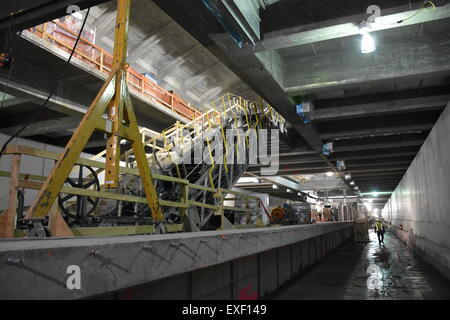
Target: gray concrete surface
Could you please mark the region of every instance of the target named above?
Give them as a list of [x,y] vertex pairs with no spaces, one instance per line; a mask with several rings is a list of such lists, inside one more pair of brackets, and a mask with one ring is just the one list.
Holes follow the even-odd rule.
[[398,228],[401,226],[411,240],[409,244],[414,247],[419,244],[411,239],[423,239],[433,243],[436,248],[441,248],[435,250],[437,255],[442,256],[442,262],[446,261],[449,268],[448,259],[443,257],[450,255],[450,217],[449,213],[450,203],[450,186],[449,182],[450,174],[450,138],[449,134],[450,120],[450,105],[449,103],[422,146],[420,150],[383,209],[381,214]]
[[[314,246],[314,238],[339,232],[341,241],[353,234],[353,222],[330,222],[318,224],[254,229],[156,235],[63,239],[50,239],[36,240],[30,239],[6,240],[0,241],[0,299],[73,299],[89,297],[136,286],[172,276],[193,272],[190,291],[193,298],[229,297],[233,289],[227,290],[229,272],[212,272],[210,277],[208,268],[227,268],[226,264],[232,261],[236,275],[232,280],[239,284],[242,279],[250,278],[258,269],[260,296],[272,291],[291,277],[292,269],[290,265],[290,249],[282,248],[307,240],[310,253],[320,250]],[[69,275],[66,268],[71,265],[79,266],[81,271],[81,289],[69,290],[66,285]],[[254,269],[255,263],[235,262],[240,259],[249,259],[258,253],[258,267]],[[309,261],[309,265],[317,261],[321,256],[314,254]],[[209,289],[215,291],[210,295],[205,295]],[[172,294],[172,290],[167,289],[168,294]],[[251,282],[245,281],[246,286]]]
[[376,234],[371,230],[370,235],[371,242],[367,245],[349,242],[331,253],[312,269],[284,286],[274,294],[270,298],[291,300],[306,299],[384,300],[395,300],[402,299],[411,300],[434,299],[450,299],[450,281],[442,275],[431,265],[425,262],[417,256],[399,239],[390,232],[386,233],[384,245],[379,246]]
[[[216,265],[162,279],[141,285],[93,297],[97,299],[220,299],[253,300],[267,297],[292,279],[305,272],[316,264],[323,257],[346,241],[353,238],[353,229],[351,225],[344,228],[290,244]],[[323,243],[329,243],[328,247],[316,247],[317,238],[326,239]],[[308,256],[314,252],[313,259]]]

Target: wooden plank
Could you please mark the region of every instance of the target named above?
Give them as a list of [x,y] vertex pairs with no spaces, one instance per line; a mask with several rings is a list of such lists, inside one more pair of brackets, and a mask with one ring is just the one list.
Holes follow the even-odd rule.
[[182,208],[189,208],[189,204],[182,202],[167,201],[165,200],[159,200],[160,207],[161,206],[177,207]]
[[12,165],[10,182],[8,204],[8,208],[0,216],[0,238],[13,238],[14,236],[15,223],[17,212],[17,189],[19,185],[19,175],[21,158],[21,154],[14,154],[12,160]]
[[189,204],[193,206],[195,206],[202,207],[214,210],[218,210],[220,208],[217,206],[209,204],[205,204],[200,202],[189,200]]
[[210,192],[217,192],[217,189],[210,187],[194,184],[189,184],[189,188],[195,189],[202,190]]
[[143,226],[126,226],[104,227],[89,227],[71,228],[72,231],[75,236],[108,236],[126,235],[141,234],[149,234],[154,233],[155,229],[153,225],[147,225]]
[[[28,147],[17,145],[8,146],[4,154],[21,154],[30,156],[34,156],[46,159],[57,160],[61,154],[55,152],[45,151]],[[93,160],[84,158],[79,158],[76,163],[77,164],[103,169],[105,169],[105,163],[103,162]],[[189,180],[174,177],[157,174],[152,174],[153,178],[161,180],[166,181],[176,182],[182,184],[189,184]],[[134,175],[139,176],[139,171],[136,169],[124,167],[120,167],[120,172],[123,173],[133,174]]]
[[[147,203],[147,199],[144,197],[112,193],[113,192],[98,191],[90,189],[86,189],[63,186],[61,189],[60,193],[74,194],[77,195],[94,197],[117,200],[132,202]],[[40,190],[43,184],[39,182],[23,180],[19,180],[19,187],[25,188],[29,189]],[[159,204],[162,206],[167,206],[185,208],[189,208],[189,205],[183,202],[178,202],[162,200],[159,200]]]
[[[36,180],[45,181],[47,177],[42,176],[38,175],[28,174],[20,174],[19,177],[20,179],[27,180]],[[11,173],[7,171],[4,171],[0,170],[0,177],[10,177]]]
[[[133,235],[142,234],[152,234],[156,231],[154,225],[144,225],[142,226],[126,226],[104,227],[87,227],[71,228],[72,231],[75,236],[84,236],[88,237],[105,236]],[[165,226],[168,233],[183,232],[183,224],[166,224]]]
[[259,210],[258,208],[250,209],[246,208],[242,208],[229,206],[223,206],[222,209],[225,210],[233,211],[246,212],[250,213],[255,212]]
[[181,232],[183,231],[183,224],[165,224],[166,229],[168,233]]
[[56,201],[51,210],[50,209],[48,227],[49,228],[51,237],[74,237],[74,235],[70,228],[67,224],[62,215],[58,206],[57,202]]
[[[99,191],[88,189],[76,188],[65,186],[63,186],[60,191],[60,193],[74,194],[76,195],[96,197],[100,198],[118,200],[134,202],[147,203],[146,198],[142,197],[133,196],[129,195],[117,194],[109,192]],[[40,190],[43,184],[39,182],[32,181],[20,180],[19,183],[19,187],[30,189]]]

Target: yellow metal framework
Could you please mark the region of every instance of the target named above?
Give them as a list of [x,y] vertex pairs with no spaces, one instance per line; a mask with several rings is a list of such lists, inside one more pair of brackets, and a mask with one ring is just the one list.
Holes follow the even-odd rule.
[[[249,102],[237,96],[227,94],[212,103],[213,107],[206,113],[187,124],[178,123],[145,142],[145,134],[156,134],[145,128],[140,131],[144,134],[138,134],[134,131],[134,146],[138,145],[142,148],[135,148],[124,154],[125,167],[119,165],[115,167],[119,174],[129,174],[142,177],[142,171],[149,170],[148,181],[153,189],[153,179],[177,183],[181,189],[181,197],[176,201],[170,201],[159,199],[155,196],[158,208],[165,207],[177,207],[184,217],[190,207],[200,207],[213,210],[215,215],[221,216],[221,228],[253,227],[249,225],[230,225],[225,217],[224,212],[240,212],[249,214],[258,211],[256,203],[260,200],[256,197],[223,188],[211,186],[192,184],[188,180],[154,173],[150,175],[149,162],[152,157],[156,157],[155,151],[170,155],[174,147],[174,143],[170,139],[174,137],[175,144],[191,139],[196,135],[200,135],[204,129],[209,128],[214,125],[224,134],[222,119],[231,115],[237,127],[237,111],[246,108],[247,114],[256,116],[259,124],[265,119],[277,122],[284,121],[271,106],[261,99],[256,102]],[[69,174],[74,165],[82,165],[97,168],[97,174],[108,169],[108,158],[106,163],[98,160],[109,153],[107,149],[90,158],[79,158],[79,154],[69,153],[67,146],[62,154],[21,146],[9,146],[4,153],[12,156],[12,167],[11,172],[0,171],[0,176],[10,176],[10,195],[7,209],[0,217],[0,238],[7,238],[24,236],[23,231],[14,229],[14,222],[16,218],[17,199],[16,194],[19,189],[43,190],[47,182],[56,180],[50,178],[54,171],[48,177],[20,173],[20,163],[22,155],[63,162],[65,171]],[[107,236],[122,234],[134,234],[155,233],[154,225],[107,227],[69,228],[60,214],[56,205],[48,205],[49,227],[51,236]],[[148,197],[142,197],[89,189],[78,188],[64,185],[65,177],[58,180],[63,183],[56,192],[56,196],[61,193],[132,202],[149,203]],[[202,190],[212,194],[216,200],[214,204],[199,202],[189,198],[189,190]],[[244,201],[243,207],[228,206],[224,204],[226,200],[230,200],[229,195]],[[95,128],[101,128],[106,120],[101,118],[102,113],[95,109],[101,120],[89,121],[83,120],[84,124],[92,122]],[[182,232],[182,224],[167,224],[166,228],[167,232]],[[142,152],[141,157],[145,170],[140,169],[136,150]],[[144,153],[144,145],[150,145],[153,149],[153,154],[149,155]],[[114,88],[114,77],[103,92],[109,90],[108,86]],[[135,162],[131,162],[129,158],[134,152]],[[156,141],[163,142],[163,147],[156,146]],[[129,134],[123,136],[130,138],[129,127],[124,129]],[[125,107],[130,97],[126,95],[125,99]],[[135,124],[133,129],[137,130],[136,120],[132,118]],[[252,114],[252,106],[258,111]],[[227,170],[227,165],[225,161],[223,170]],[[79,128],[76,133],[84,131]],[[104,110],[108,103],[104,102]],[[224,156],[224,161],[227,155],[227,150]],[[84,142],[89,138],[83,137]],[[217,109],[224,109],[219,113]]]
[[[163,219],[145,152],[126,82],[125,73],[127,66],[126,59],[129,15],[131,0],[118,0],[117,18],[115,32],[115,39],[113,71],[92,103],[78,127],[40,190],[38,195],[28,212],[26,218],[43,218],[48,214],[56,199],[63,185],[87,142],[94,131],[99,130],[109,135],[106,150],[105,188],[117,188],[119,183],[120,149],[120,140],[125,139],[131,142],[140,176],[142,180],[147,200],[154,220],[159,221]],[[104,119],[105,110],[109,115]]]
[[[0,172],[0,175],[11,177],[8,208],[0,217],[0,237],[14,237],[16,216],[17,202],[17,192],[19,188],[39,190],[38,195],[26,214],[25,219],[32,219],[49,217],[49,228],[52,236],[79,236],[153,233],[155,229],[154,225],[110,227],[69,228],[60,214],[55,199],[62,193],[132,202],[147,203],[151,211],[152,219],[156,222],[164,220],[161,207],[177,207],[185,217],[190,206],[201,207],[212,210],[222,218],[221,228],[229,228],[224,212],[241,212],[250,214],[258,210],[253,202],[261,201],[257,197],[214,186],[212,172],[216,166],[208,140],[207,144],[212,164],[209,170],[209,179],[210,186],[193,184],[181,177],[178,165],[174,161],[177,177],[151,173],[149,162],[153,156],[156,161],[156,152],[166,154],[170,159],[175,145],[179,145],[202,134],[204,130],[214,127],[220,129],[222,136],[225,140],[223,121],[226,117],[233,119],[235,128],[238,128],[238,116],[243,114],[247,128],[257,128],[266,120],[281,123],[285,120],[262,99],[252,102],[231,94],[227,94],[213,102],[210,110],[186,124],[176,124],[146,141],[145,137],[149,130],[144,128],[140,133],[126,81],[126,72],[128,65],[126,61],[128,26],[131,0],[118,0],[117,17],[115,31],[114,61],[111,74],[90,106],[75,132],[61,154],[20,146],[9,146],[5,152],[13,157],[11,173]],[[71,187],[64,185],[73,168],[77,164],[97,168],[96,173],[105,172],[104,189],[118,189],[120,173],[140,176],[145,193],[145,198],[111,192]],[[20,163],[22,154],[57,161],[48,177],[20,173]],[[80,154],[95,130],[103,131],[108,137],[105,151],[89,159],[80,158]],[[181,195],[177,202],[158,199],[153,179],[171,182],[180,185]],[[214,194],[214,203],[205,203],[189,199],[189,192],[193,189],[200,190]],[[227,194],[244,201],[244,206],[238,207],[225,205]],[[120,144],[122,139],[130,141],[133,148],[121,156]],[[175,224],[166,226],[168,232],[182,232],[182,225]],[[220,166],[228,173],[226,159],[229,151],[225,143],[224,165]],[[147,155],[144,148],[147,144],[153,148],[153,154]],[[254,125],[250,124],[252,115],[256,117]],[[130,163],[129,156],[134,154],[134,162]],[[121,161],[124,157],[126,167],[121,166]],[[97,161],[105,155],[106,162]],[[162,143],[163,147],[156,146],[157,141]],[[238,136],[237,148],[241,140]]]

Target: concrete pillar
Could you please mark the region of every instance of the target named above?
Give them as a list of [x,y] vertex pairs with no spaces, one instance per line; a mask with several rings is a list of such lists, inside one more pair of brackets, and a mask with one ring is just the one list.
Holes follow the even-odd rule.
[[278,286],[280,286],[285,283],[290,279],[291,279],[291,263],[290,246],[285,246],[277,249],[278,251]]
[[122,300],[141,300],[164,299],[182,300],[186,299],[190,299],[191,294],[190,289],[190,273],[187,273],[178,275],[159,280],[142,285],[125,289],[113,294],[114,298]]
[[196,300],[199,299],[232,299],[231,276],[231,262],[228,262],[217,265],[193,271],[192,274],[192,299]]
[[278,271],[277,250],[269,250],[259,254],[259,268],[260,272],[259,276],[260,290],[259,292],[261,298],[262,297],[275,290],[278,286]]
[[299,242],[292,245],[291,246],[291,254],[292,276],[295,276],[299,274],[302,270],[303,250],[302,245],[303,247],[303,242]]
[[232,277],[233,299],[240,300],[251,300],[259,298],[259,282],[258,275],[259,271],[258,267],[258,255],[252,255],[247,257],[246,257],[235,260],[232,263]]
[[308,240],[306,240],[302,242],[302,271],[308,268],[310,264],[310,259],[309,244]]

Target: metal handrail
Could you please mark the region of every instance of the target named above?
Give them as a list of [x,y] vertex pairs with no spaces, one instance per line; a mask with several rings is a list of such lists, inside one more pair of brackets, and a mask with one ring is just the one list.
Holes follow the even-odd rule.
[[[166,90],[155,83],[138,72],[134,68],[129,67],[126,74],[127,82],[131,91],[143,95],[152,102],[156,102],[177,113],[191,120],[202,114],[199,110],[183,100],[175,94]],[[65,23],[55,20],[28,29],[28,31],[47,42],[54,45],[60,49],[69,52],[72,50],[77,34]],[[100,47],[96,45],[81,36],[79,43],[75,49],[75,57],[89,64],[94,68],[105,74],[109,75],[111,71],[113,60],[113,56]],[[47,28],[51,25],[56,27],[50,33]],[[25,38],[27,33],[24,33]]]

